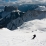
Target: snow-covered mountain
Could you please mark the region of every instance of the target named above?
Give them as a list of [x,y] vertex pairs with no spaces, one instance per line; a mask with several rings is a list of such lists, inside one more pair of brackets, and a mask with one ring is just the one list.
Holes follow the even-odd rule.
[[7,5],[5,6],[0,6],[1,11],[6,9],[5,8],[6,6],[7,10],[6,8],[7,12],[9,10],[10,11],[11,9],[11,12],[14,8],[15,10],[17,6],[19,10],[23,12],[27,12],[29,10],[33,10],[39,7],[38,6],[37,4],[16,4],[14,5],[9,5],[11,6]]
[[[30,21],[36,19],[41,19],[46,18],[46,11],[43,11],[39,10],[41,11],[37,10],[28,10],[27,12],[23,12],[19,10],[18,10],[17,6],[16,8],[12,6],[5,6],[4,11],[0,12],[0,28],[4,28],[3,27],[7,28],[11,30],[17,29],[19,27],[25,22]],[[29,4],[29,6],[30,6],[30,5]],[[34,5],[33,4],[33,6],[34,6]],[[41,6],[40,5],[40,7],[41,7]],[[44,7],[44,6],[43,5],[43,7]],[[12,8],[11,9],[11,7],[12,7]],[[10,9],[10,10],[9,11],[9,9]]]
[[34,10],[42,11],[46,11],[46,6],[39,6],[39,7]]
[[12,12],[4,11],[0,14],[0,28],[5,27],[7,27],[7,24],[13,20],[16,19],[24,14],[25,13],[18,10],[13,10]]
[[[34,10],[34,11],[27,11],[25,14],[22,15],[19,15],[19,17],[16,18],[16,19],[13,19],[14,18],[14,15],[11,17],[12,18],[10,21],[7,25],[6,27],[11,30],[13,30],[16,29],[17,27],[20,27],[24,22],[31,21],[31,20],[38,19],[40,20],[44,18],[46,18],[46,12],[43,11],[36,11]],[[12,17],[13,17],[13,18]]]
[[[14,10],[10,12],[8,10],[7,12],[5,11],[0,12],[0,28],[3,28],[1,29],[0,30],[0,46],[46,46],[46,11],[43,11],[39,10],[41,11],[37,10],[28,10],[27,12],[23,12],[17,9],[18,10]],[[13,30],[15,31],[10,31]],[[33,36],[36,35],[35,37]],[[9,31],[9,29],[10,29],[10,30]],[[32,39],[33,38],[35,39]]]

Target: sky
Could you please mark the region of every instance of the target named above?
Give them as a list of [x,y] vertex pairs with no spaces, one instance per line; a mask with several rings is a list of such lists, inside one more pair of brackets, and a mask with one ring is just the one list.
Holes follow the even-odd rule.
[[37,2],[35,1],[42,2],[46,2],[46,0],[0,0],[0,1],[4,2],[3,1],[7,2],[11,1],[15,2],[13,1],[21,1],[24,2],[22,1],[29,2]]
[[39,3],[43,4],[41,3],[46,3],[46,0],[0,0],[0,5],[11,3],[9,4],[13,3],[14,5],[16,2],[19,3],[24,3],[22,2],[26,3],[37,4],[41,4]]

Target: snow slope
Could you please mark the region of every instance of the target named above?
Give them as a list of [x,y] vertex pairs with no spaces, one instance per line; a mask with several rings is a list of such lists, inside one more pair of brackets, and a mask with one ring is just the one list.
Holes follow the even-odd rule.
[[[46,18],[40,20],[39,19],[35,19],[27,22],[23,22],[25,23],[23,24],[19,27],[17,27],[19,28],[13,31],[11,31],[5,28],[1,29],[0,30],[0,46],[46,46],[46,35],[45,37],[46,33]],[[36,34],[36,38],[34,39],[32,39],[32,38],[34,34]]]
[[32,20],[27,22],[23,22],[25,23],[23,24],[19,27],[18,28],[23,30],[24,28],[24,30],[35,31],[39,30],[40,31],[46,31],[46,25],[45,27],[46,23],[46,18],[40,20],[38,19]]

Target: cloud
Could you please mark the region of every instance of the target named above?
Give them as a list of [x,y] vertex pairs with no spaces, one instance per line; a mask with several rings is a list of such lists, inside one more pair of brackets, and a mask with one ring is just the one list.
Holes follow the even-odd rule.
[[46,1],[46,0],[17,0],[20,2],[29,2],[33,4],[36,3],[34,4],[41,3],[45,3]]
[[0,0],[0,1],[5,2],[3,1],[8,2],[10,1],[11,2],[26,2],[37,3],[37,2],[40,3],[45,3],[46,1],[46,0]]
[[5,5],[3,4],[7,5],[6,4],[10,5],[11,4],[22,3],[26,3],[37,4],[41,4],[46,3],[46,0],[0,0],[0,5]]

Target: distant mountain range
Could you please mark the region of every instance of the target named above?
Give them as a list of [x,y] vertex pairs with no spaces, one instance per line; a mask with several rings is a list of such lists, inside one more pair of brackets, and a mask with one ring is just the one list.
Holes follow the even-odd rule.
[[[42,19],[46,17],[46,11],[38,10],[37,11],[38,7],[40,10],[39,5],[23,5],[21,6],[16,7],[14,6],[6,6],[4,7],[4,11],[0,12],[0,28],[7,28],[11,30],[18,29],[16,28],[20,26],[25,22],[30,21],[34,19]],[[11,9],[11,10],[10,11],[10,9]]]

